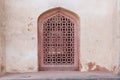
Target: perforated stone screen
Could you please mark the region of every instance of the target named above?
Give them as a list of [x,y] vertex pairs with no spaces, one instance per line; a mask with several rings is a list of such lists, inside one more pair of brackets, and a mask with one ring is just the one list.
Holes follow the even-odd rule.
[[40,68],[38,69],[43,70],[72,70],[76,70],[78,69],[78,65],[79,59],[78,61],[79,51],[78,49],[79,45],[79,39],[78,35],[80,34],[77,34],[78,24],[75,23],[78,23],[73,20],[75,19],[69,16],[60,11],[58,11],[53,14],[44,16],[44,18],[39,21],[38,22],[38,26],[40,23],[40,27],[42,28],[38,28],[38,39],[39,45],[38,43],[39,51],[38,49],[40,56],[39,54],[39,58],[42,58],[38,60],[41,60],[39,64]]
[[67,64],[71,65],[74,64],[74,23],[68,18],[63,15],[62,15],[58,13],[59,14],[56,14],[48,19],[43,23],[43,46],[44,64],[49,65],[55,64],[56,65],[69,65]]

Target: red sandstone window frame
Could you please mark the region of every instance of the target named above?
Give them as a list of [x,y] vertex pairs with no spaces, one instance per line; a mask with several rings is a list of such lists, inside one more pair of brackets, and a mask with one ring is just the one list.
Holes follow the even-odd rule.
[[[42,70],[46,70],[47,67],[48,71],[49,69],[54,70],[80,70],[81,69],[80,62],[80,20],[78,15],[73,12],[60,7],[56,7],[58,8],[54,8],[46,11],[38,17],[38,71]],[[73,20],[76,26],[75,27],[75,43],[76,53],[75,51],[76,57],[75,55],[76,61],[74,66],[77,68],[73,69],[75,68],[64,67],[63,65],[62,69],[59,69],[58,66],[53,68],[50,68],[50,66],[46,67],[46,66],[43,67],[42,62],[43,59],[41,59],[42,55],[42,53],[43,53],[41,49],[42,45],[42,39],[43,35],[42,37],[43,32],[42,34],[43,31],[42,24],[44,20],[45,19],[52,15],[54,15],[56,13],[59,12],[60,12],[69,17]]]

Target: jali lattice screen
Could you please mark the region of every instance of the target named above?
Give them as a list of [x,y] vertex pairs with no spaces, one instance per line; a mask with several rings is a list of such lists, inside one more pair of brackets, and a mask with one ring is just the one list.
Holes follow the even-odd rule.
[[79,58],[79,31],[79,21],[78,16],[77,16],[73,13],[64,9],[60,8],[56,8],[52,10],[50,10],[42,14],[38,20],[38,50],[39,70],[78,70]]

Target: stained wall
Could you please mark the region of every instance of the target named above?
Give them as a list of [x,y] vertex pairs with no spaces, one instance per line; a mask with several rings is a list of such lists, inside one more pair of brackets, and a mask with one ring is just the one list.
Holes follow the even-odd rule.
[[5,13],[4,10],[4,0],[0,0],[0,75],[4,74],[5,70],[5,38],[4,31],[5,33],[4,26],[5,28],[4,22],[5,18],[4,13]]
[[7,0],[5,1],[6,21],[5,33],[6,39],[6,71],[9,72],[36,72],[38,67],[38,56],[37,39],[38,41],[37,34],[37,20],[40,14],[41,14],[47,10],[53,8],[58,7],[62,7],[71,11],[75,12],[80,18],[80,62],[82,66],[81,72],[95,71],[108,72],[116,72],[118,71],[119,59],[119,55],[117,51],[116,42],[116,35],[117,19],[118,12],[117,7],[117,0],[75,0],[73,1],[67,0],[20,0]]

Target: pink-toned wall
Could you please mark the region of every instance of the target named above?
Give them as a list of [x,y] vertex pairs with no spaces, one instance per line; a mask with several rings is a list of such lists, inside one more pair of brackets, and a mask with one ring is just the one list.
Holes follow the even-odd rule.
[[6,18],[5,23],[5,35],[6,41],[5,46],[6,46],[5,50],[6,54],[6,72],[37,72],[38,65],[38,61],[37,42],[37,22],[38,16],[44,12],[45,11],[52,8],[58,7],[62,7],[66,9],[70,10],[76,13],[80,18],[80,29],[81,27],[80,36],[80,59],[82,66],[81,72],[95,71],[108,72],[117,72],[118,70],[119,60],[118,45],[117,47],[118,41],[117,37],[118,21],[118,8],[117,4],[118,4],[117,0],[76,0],[72,1],[68,0],[21,0],[5,0],[5,14]]

